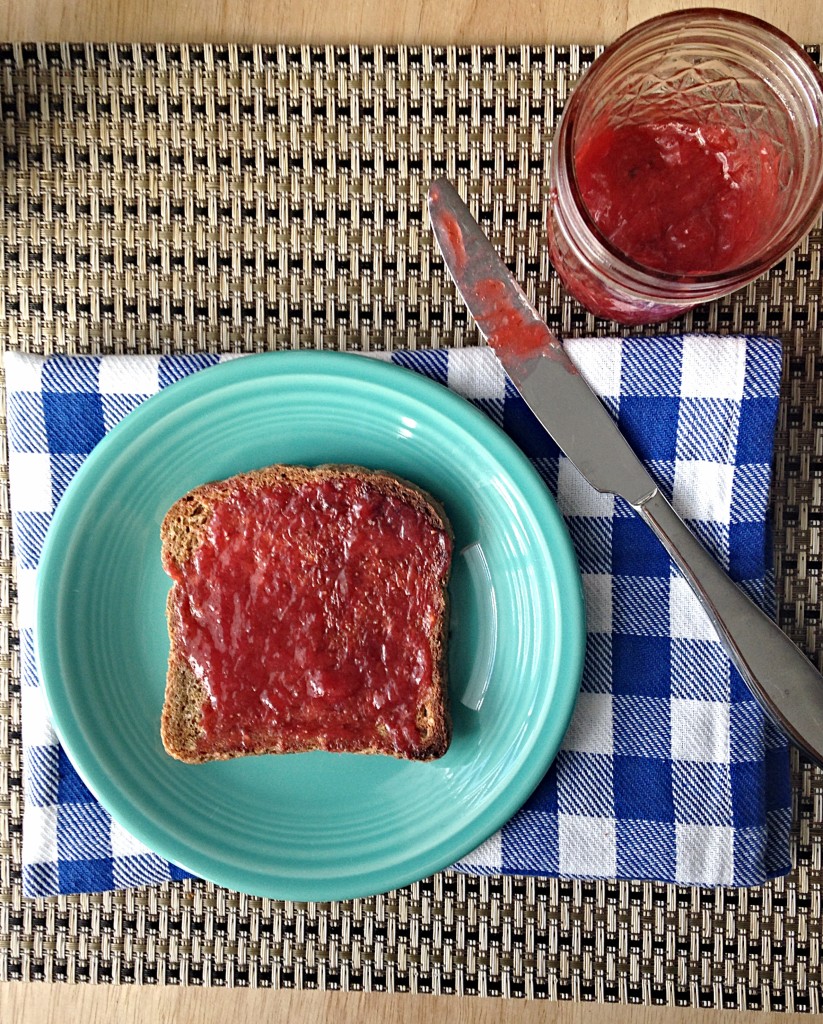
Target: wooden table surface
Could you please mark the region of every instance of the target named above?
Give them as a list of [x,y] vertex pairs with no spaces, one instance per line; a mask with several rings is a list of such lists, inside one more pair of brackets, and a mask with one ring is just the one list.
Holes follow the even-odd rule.
[[[697,5],[679,0],[395,0],[151,0],[1,0],[0,5],[0,37],[4,41],[204,42],[358,44],[530,44],[610,41],[627,28],[655,14]],[[287,1021],[291,1024],[353,1024],[366,1021],[411,1024],[448,1019],[449,1024],[491,1024],[494,1020],[521,1024],[682,1024],[720,1024],[730,1013],[650,1007],[612,1007],[589,1004],[528,1002],[491,999],[351,993],[341,993],[0,983],[0,1021],[10,1024],[39,1024],[116,1021],[120,1024],[208,1024],[227,1021],[236,1024]],[[767,19],[802,42],[823,42],[823,10],[819,0],[746,0],[718,3],[703,1],[703,5],[740,10]],[[767,1017],[799,1019],[801,1015],[733,1013],[735,1024],[759,1024]]]
[[[99,0],[2,0],[0,7],[0,34],[3,40],[188,42],[416,44],[480,43],[491,44],[593,43],[610,41],[633,24],[664,11],[700,6],[699,0],[553,0],[333,0]],[[817,42],[823,34],[820,0],[730,0],[720,3],[702,0],[703,5],[740,10],[765,18],[803,42]]]

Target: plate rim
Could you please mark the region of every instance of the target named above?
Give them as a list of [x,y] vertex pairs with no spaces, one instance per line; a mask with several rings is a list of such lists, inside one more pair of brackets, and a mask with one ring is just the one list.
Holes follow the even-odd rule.
[[[460,861],[511,818],[535,790],[554,759],[570,722],[579,691],[586,645],[585,600],[577,557],[558,503],[525,454],[505,431],[472,403],[439,382],[389,360],[342,352],[304,350],[256,353],[225,359],[176,380],[141,403],[107,432],[78,469],[53,512],[38,565],[35,587],[34,647],[39,676],[59,740],[81,779],[114,821],[160,857],[202,879],[230,889],[265,898],[321,901],[366,897],[415,882]],[[192,848],[191,860],[174,856],[176,834],[168,833],[172,843],[164,843],[131,816],[129,799],[98,785],[106,770],[83,740],[82,727],[68,708],[70,684],[63,684],[49,666],[59,659],[60,638],[42,627],[49,604],[45,582],[60,579],[59,542],[64,535],[72,536],[71,517],[84,489],[127,452],[132,434],[138,438],[144,421],[153,424],[209,392],[236,383],[249,387],[266,376],[341,377],[355,384],[371,383],[393,392],[402,387],[404,395],[426,405],[465,429],[464,419],[472,423],[514,462],[502,463],[497,451],[492,457],[516,483],[530,509],[542,503],[552,517],[551,532],[557,532],[564,543],[552,546],[551,564],[558,581],[577,580],[573,599],[564,591],[562,626],[557,629],[558,642],[564,647],[564,678],[576,681],[555,689],[554,698],[542,705],[546,719],[551,708],[553,722],[546,721],[529,750],[542,753],[537,760],[541,767],[528,772],[526,785],[510,779],[517,796],[504,799],[501,793],[470,820],[484,835],[445,853],[443,838],[429,848],[426,862],[412,872],[391,875],[394,864],[344,876],[352,885],[335,884],[336,877],[321,883],[315,878],[271,876],[271,890],[242,884],[249,871],[227,865],[224,872],[209,870],[217,859]],[[465,825],[452,834],[456,838],[468,830]]]

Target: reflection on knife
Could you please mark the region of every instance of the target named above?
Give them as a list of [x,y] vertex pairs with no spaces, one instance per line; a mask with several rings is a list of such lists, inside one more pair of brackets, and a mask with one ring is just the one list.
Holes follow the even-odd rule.
[[799,648],[773,622],[744,595],[685,525],[630,447],[603,404],[592,391],[490,243],[451,183],[440,179],[430,185],[428,201],[433,230],[447,266],[482,335],[495,352],[526,403],[563,452],[596,490],[622,496],[654,531],[685,576],[706,611],[726,649],[755,697],[787,736],[818,764],[823,764],[823,677]]

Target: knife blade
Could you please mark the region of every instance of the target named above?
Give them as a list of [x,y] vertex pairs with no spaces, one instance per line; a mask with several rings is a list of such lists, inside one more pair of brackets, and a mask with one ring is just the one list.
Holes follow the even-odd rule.
[[609,411],[591,389],[498,254],[453,185],[444,178],[430,183],[428,205],[433,231],[447,267],[482,336],[493,349],[515,387],[556,444],[596,490],[622,496],[655,533],[689,583],[750,691],[780,729],[816,763],[823,765],[823,677],[802,650],[740,590],[680,518],[618,428]]

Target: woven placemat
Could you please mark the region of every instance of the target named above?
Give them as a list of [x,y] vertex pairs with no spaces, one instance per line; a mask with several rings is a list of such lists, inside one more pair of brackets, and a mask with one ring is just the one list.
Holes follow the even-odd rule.
[[[0,45],[0,348],[68,352],[156,352],[314,347],[372,349],[475,345],[478,338],[435,257],[424,211],[428,180],[445,173],[471,198],[485,227],[552,325],[565,336],[615,333],[614,325],[595,320],[564,295],[549,265],[544,239],[550,138],[570,85],[597,53],[584,47],[532,49],[371,49]],[[4,449],[0,493],[0,979],[338,988],[816,1011],[821,997],[820,939],[823,820],[823,775],[795,758],[794,872],[787,878],[752,890],[701,890],[649,884],[468,877],[447,872],[393,893],[344,903],[299,905],[251,898],[197,882],[83,897],[28,900],[21,898],[21,742],[13,561]],[[819,529],[823,508],[823,230],[819,227],[772,273],[728,299],[699,309],[668,326],[674,331],[768,332],[785,340],[785,378],[777,450],[774,508],[781,625],[820,661]]]

